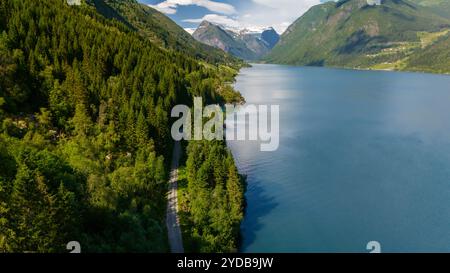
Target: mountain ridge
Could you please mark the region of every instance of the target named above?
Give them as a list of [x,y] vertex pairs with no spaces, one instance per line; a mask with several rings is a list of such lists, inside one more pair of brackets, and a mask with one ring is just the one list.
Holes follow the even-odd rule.
[[[279,36],[273,28],[268,28],[260,32],[255,31],[251,31],[247,29],[239,30],[231,30],[224,27],[205,20],[198,27],[192,35],[196,40],[208,45],[218,48],[239,58],[246,60],[257,60],[268,53],[278,41]],[[265,36],[268,40],[263,39]]]
[[143,37],[148,39],[163,48],[174,50],[185,54],[196,59],[200,59],[213,64],[227,64],[233,66],[240,62],[232,56],[221,51],[215,48],[201,43],[197,41],[181,27],[164,14],[149,6],[138,2],[135,0],[86,0],[86,3],[92,6],[101,14],[109,19],[114,19],[124,24],[138,33]]
[[297,65],[326,66],[373,69],[402,70],[409,68],[408,60],[411,56],[438,41],[440,37],[447,35],[450,28],[450,21],[426,8],[412,2],[403,0],[383,0],[380,5],[369,5],[366,0],[344,0],[337,2],[329,2],[314,6],[292,24],[281,37],[280,43],[264,58],[264,62]]

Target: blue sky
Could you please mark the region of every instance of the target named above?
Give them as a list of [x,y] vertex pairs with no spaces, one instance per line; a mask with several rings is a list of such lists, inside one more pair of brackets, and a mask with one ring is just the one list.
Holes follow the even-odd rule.
[[140,2],[151,5],[167,15],[184,28],[196,28],[202,20],[206,20],[233,28],[240,29],[246,28],[256,30],[268,27],[273,27],[281,34],[288,26],[305,12],[312,6],[323,2],[323,0],[139,0]]

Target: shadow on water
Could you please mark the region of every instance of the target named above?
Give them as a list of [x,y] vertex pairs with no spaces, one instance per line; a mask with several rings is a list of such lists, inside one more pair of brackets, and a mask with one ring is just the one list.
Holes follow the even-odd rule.
[[260,219],[267,215],[278,206],[278,204],[273,197],[268,196],[267,192],[259,185],[257,181],[252,181],[248,177],[248,190],[246,196],[246,200],[247,206],[245,210],[245,217],[242,223],[241,228],[241,237],[240,252],[245,252],[247,247],[254,243],[258,232],[264,227],[264,223],[261,222]]

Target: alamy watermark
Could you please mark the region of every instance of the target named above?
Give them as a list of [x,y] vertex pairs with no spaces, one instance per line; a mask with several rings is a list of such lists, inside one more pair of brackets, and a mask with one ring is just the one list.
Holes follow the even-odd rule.
[[[248,104],[244,106],[238,105],[228,104],[223,107],[216,105],[211,105],[203,106],[202,98],[196,97],[194,100],[193,116],[191,108],[185,105],[178,105],[173,108],[171,114],[172,118],[179,118],[173,125],[171,130],[172,138],[177,141],[183,140],[221,140],[225,140],[252,141],[261,141],[260,150],[265,152],[276,151],[279,146],[279,105],[258,105]],[[227,122],[225,127],[225,120]],[[224,130],[226,126],[228,129]]]

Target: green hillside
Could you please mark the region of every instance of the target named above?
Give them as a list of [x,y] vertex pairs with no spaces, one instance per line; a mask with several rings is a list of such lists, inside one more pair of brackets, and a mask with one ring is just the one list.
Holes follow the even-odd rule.
[[95,6],[98,12],[111,19],[115,19],[126,24],[138,32],[139,34],[164,48],[172,49],[198,59],[201,59],[213,64],[222,63],[233,65],[240,62],[238,60],[224,52],[198,42],[188,33],[165,15],[154,9],[144,4],[139,3],[135,0],[86,0],[91,4]]
[[437,73],[450,73],[450,33],[448,33],[441,37],[434,43],[415,53],[407,60],[405,69],[415,71],[421,71]]
[[313,7],[293,24],[288,29],[283,35],[281,40],[265,60],[269,62],[298,65],[336,66],[343,67],[385,69],[404,69],[409,57],[439,40],[441,36],[445,36],[450,26],[450,21],[434,13],[426,8],[405,0],[384,0],[381,5],[368,5],[366,0],[343,0],[336,3],[330,2]]
[[422,6],[430,8],[432,11],[444,17],[449,18],[450,18],[450,1],[446,0],[409,0],[412,2]]
[[[80,241],[83,252],[120,252],[143,253],[168,251],[167,233],[165,219],[167,185],[172,146],[170,113],[174,105],[183,104],[192,105],[193,96],[201,96],[207,103],[236,102],[242,99],[227,83],[233,71],[204,64],[179,52],[161,48],[119,22],[106,19],[90,6],[68,6],[64,0],[1,0],[0,5],[0,252],[67,252],[66,245],[69,241]],[[196,237],[199,242],[194,250],[229,252],[236,251],[243,208],[243,185],[224,142],[192,143],[209,157],[196,157],[195,163],[206,165],[199,176],[191,177],[190,182],[201,185],[202,195],[192,197],[193,210],[198,221],[192,221],[192,230],[203,230]],[[214,204],[224,204],[212,215],[209,211]],[[215,215],[227,215],[225,221]],[[193,152],[189,151],[186,157],[193,157]]]

